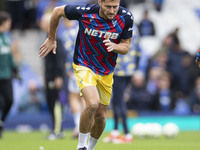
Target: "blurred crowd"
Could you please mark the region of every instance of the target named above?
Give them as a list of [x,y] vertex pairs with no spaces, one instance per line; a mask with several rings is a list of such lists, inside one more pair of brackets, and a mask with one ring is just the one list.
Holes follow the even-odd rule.
[[[177,114],[181,114],[200,113],[200,72],[194,63],[195,55],[189,53],[189,50],[185,49],[181,44],[179,34],[180,29],[176,26],[173,31],[169,33],[162,39],[162,43],[159,43],[160,47],[155,52],[152,56],[148,56],[144,49],[140,48],[141,50],[139,58],[141,62],[136,65],[134,73],[131,76],[131,81],[125,89],[123,95],[125,101],[128,109],[140,111],[152,111],[173,112]],[[22,81],[14,79],[13,81],[14,91],[14,100],[17,104],[15,110],[20,113],[40,113],[48,110],[45,98],[45,85],[34,71],[29,64],[23,61],[23,54],[19,49],[19,45],[13,40],[13,47],[12,52],[19,69]],[[41,20],[43,15],[51,12],[54,7],[57,6],[68,3],[93,3],[97,1],[91,0],[84,1],[78,0],[74,1],[66,0],[8,0],[0,2],[0,9],[9,12],[12,18],[12,25],[11,30],[19,30],[23,32],[24,30],[35,29],[43,32],[41,29]],[[69,105],[68,99],[69,92],[68,83],[68,79],[70,75],[70,62],[72,58],[68,51],[69,49],[73,48],[74,42],[76,38],[77,28],[77,22],[72,22],[72,26],[68,30],[62,22],[58,29],[58,36],[61,40],[65,50],[66,60],[65,64],[66,70],[63,88],[60,93],[60,100],[63,105]],[[139,33],[138,41],[144,37],[151,37],[157,34],[157,30],[154,23],[148,15],[150,10],[144,8],[143,18],[141,20],[137,25]],[[127,7],[131,4],[144,3],[146,0],[121,0],[122,6]],[[152,0],[155,10],[159,12],[161,11],[164,4],[164,0]],[[70,39],[66,40],[66,38],[72,38]]]

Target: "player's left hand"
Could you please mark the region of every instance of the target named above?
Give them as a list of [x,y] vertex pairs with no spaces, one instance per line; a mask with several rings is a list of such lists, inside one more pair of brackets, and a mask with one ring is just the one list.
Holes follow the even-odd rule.
[[116,48],[114,48],[116,44],[110,41],[108,36],[106,36],[106,38],[103,42],[103,44],[104,42],[107,47],[107,51],[110,52],[114,50]]

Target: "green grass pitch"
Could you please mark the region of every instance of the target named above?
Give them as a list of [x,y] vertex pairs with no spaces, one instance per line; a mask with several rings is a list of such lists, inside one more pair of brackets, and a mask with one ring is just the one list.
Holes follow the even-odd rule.
[[[181,131],[178,136],[170,139],[163,136],[157,139],[147,138],[143,139],[139,138],[135,138],[133,143],[129,144],[120,144],[104,143],[102,142],[102,138],[108,135],[108,132],[104,132],[97,145],[95,150],[200,150],[200,131],[185,132]],[[53,141],[49,141],[44,138],[46,134],[47,133],[43,133],[36,131],[29,133],[19,133],[12,131],[5,131],[2,139],[0,139],[0,150],[76,150],[77,143],[77,139],[71,139],[72,131],[66,131],[66,137],[63,139]]]

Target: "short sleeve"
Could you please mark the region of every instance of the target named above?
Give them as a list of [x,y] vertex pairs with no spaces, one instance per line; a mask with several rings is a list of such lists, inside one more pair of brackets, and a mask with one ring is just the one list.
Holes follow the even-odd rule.
[[79,20],[79,19],[84,13],[88,13],[90,10],[90,5],[66,5],[65,8],[65,13],[66,17],[70,20]]
[[127,39],[132,37],[133,28],[133,24],[134,20],[133,16],[129,11],[125,17],[125,27],[122,34],[121,38],[123,39]]

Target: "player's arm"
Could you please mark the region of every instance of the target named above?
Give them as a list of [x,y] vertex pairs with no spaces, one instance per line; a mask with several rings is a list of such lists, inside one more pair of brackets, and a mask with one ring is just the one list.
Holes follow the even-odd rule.
[[59,22],[61,18],[62,17],[66,17],[65,14],[65,10],[64,12],[65,6],[61,6],[59,7],[55,7],[53,10],[50,21],[48,37],[45,41],[41,46],[40,49],[39,56],[45,57],[49,52],[53,50],[54,55],[56,52],[56,33]]
[[117,44],[112,42],[108,39],[108,36],[103,42],[107,47],[107,51],[110,52],[112,51],[123,55],[127,54],[129,50],[131,41],[132,38],[125,39],[121,39],[121,42]]
[[199,48],[195,61],[198,67],[200,68],[200,50]]
[[65,6],[61,6],[59,7],[55,7],[52,13],[51,19],[50,22],[50,27],[49,31],[48,38],[54,40],[56,39],[56,31],[61,17],[65,17],[66,18],[64,10]]

